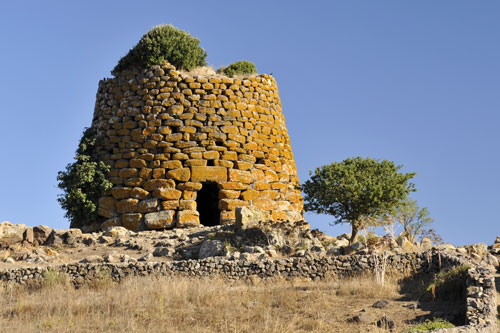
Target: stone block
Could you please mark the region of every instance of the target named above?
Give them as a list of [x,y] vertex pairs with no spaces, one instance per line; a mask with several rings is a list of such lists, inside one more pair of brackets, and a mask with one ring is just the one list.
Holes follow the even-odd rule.
[[223,167],[209,166],[191,166],[191,182],[204,182],[208,181],[221,182],[227,182],[227,169]]
[[130,196],[131,188],[129,187],[125,187],[120,186],[116,187],[113,187],[110,192],[115,199],[122,199],[129,198]]
[[138,170],[135,168],[124,168],[119,171],[119,177],[124,178],[129,178],[136,177],[138,173]]
[[250,189],[241,193],[241,199],[247,201],[255,200],[255,199],[259,198],[260,194],[260,192],[252,189]]
[[111,227],[120,226],[121,226],[121,217],[113,217],[115,218],[111,218],[105,221],[101,224],[101,230],[104,231]]
[[237,207],[239,207],[248,206],[248,202],[242,200],[236,199],[220,199],[218,207],[222,210],[233,210]]
[[247,229],[257,227],[260,223],[270,221],[271,217],[269,213],[258,209],[255,207],[239,207],[235,209],[235,215],[236,219],[235,224],[237,228],[242,229]]
[[189,180],[191,176],[191,172],[189,168],[181,168],[177,169],[171,170],[167,172],[167,177],[179,181],[184,181],[182,182],[189,181]]
[[197,182],[187,182],[185,183],[179,183],[176,188],[180,190],[197,191],[201,190],[202,186],[202,184]]
[[161,202],[162,210],[176,210],[179,206],[179,200],[168,200],[166,201]]
[[137,199],[133,199],[129,198],[131,199],[125,199],[121,200],[116,203],[116,206],[118,213],[126,213],[133,212],[137,211],[137,207],[139,200]]
[[179,207],[180,210],[196,210],[197,206],[197,204],[195,200],[180,200]]
[[156,190],[160,188],[174,188],[175,186],[175,181],[174,181],[170,179],[153,179],[145,182],[143,188],[148,191],[151,191]]
[[141,199],[141,200],[146,198],[149,194],[149,192],[139,187],[135,187],[131,190],[130,195],[131,198]]
[[116,212],[115,211],[115,200],[111,197],[101,197],[98,201],[98,210],[97,212],[99,216],[104,216],[102,217],[110,218],[114,216]]
[[145,160],[141,159],[131,159],[130,162],[130,167],[132,168],[136,168],[141,169],[139,168],[147,167],[147,162]]
[[138,211],[142,213],[147,213],[152,212],[156,210],[158,206],[158,200],[156,199],[148,199],[140,202],[139,201],[138,207]]
[[184,109],[183,105],[172,105],[167,108],[167,113],[171,115],[181,115],[183,113]]
[[165,161],[161,163],[161,167],[163,168],[170,169],[175,169],[182,168],[182,162],[178,160],[168,160],[170,161]]
[[244,171],[236,169],[229,169],[229,181],[236,182],[238,182],[248,184],[252,183],[253,181],[251,174],[249,171]]
[[176,226],[181,228],[198,226],[199,224],[199,215],[198,211],[192,210],[185,210],[183,211],[178,211],[177,213],[176,222]]
[[160,188],[156,190],[153,193],[155,197],[165,200],[175,200],[180,198],[183,192],[172,188]]
[[219,191],[219,199],[238,199],[240,195],[241,192],[240,191],[232,190],[225,190],[223,189]]
[[140,223],[142,218],[142,214],[138,213],[131,213],[127,214],[123,214],[122,217],[122,225],[127,229],[134,231],[138,231],[140,226]]
[[173,210],[163,210],[165,211],[156,212],[145,214],[144,219],[145,226],[149,229],[160,229],[169,228],[173,226],[175,213]]

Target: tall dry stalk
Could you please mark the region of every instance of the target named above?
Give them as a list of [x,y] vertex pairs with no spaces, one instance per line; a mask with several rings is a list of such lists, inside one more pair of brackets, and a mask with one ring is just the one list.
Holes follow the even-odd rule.
[[384,286],[385,280],[385,276],[387,259],[388,255],[387,251],[384,250],[382,256],[381,261],[379,262],[377,254],[373,253],[374,265],[375,275],[377,284]]

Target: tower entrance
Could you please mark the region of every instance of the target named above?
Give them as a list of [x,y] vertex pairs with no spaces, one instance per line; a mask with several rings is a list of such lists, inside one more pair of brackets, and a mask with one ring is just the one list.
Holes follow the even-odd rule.
[[199,219],[201,224],[205,226],[214,226],[220,224],[220,211],[218,207],[219,199],[219,189],[217,183],[203,183],[202,189],[197,192],[197,209],[199,213]]

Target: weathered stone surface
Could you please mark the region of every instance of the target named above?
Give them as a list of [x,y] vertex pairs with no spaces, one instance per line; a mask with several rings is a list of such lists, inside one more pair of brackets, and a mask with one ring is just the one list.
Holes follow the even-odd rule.
[[159,205],[158,200],[156,199],[149,199],[139,202],[138,207],[138,211],[142,213],[147,213],[155,211]]
[[239,207],[235,209],[236,220],[235,224],[237,228],[242,229],[247,229],[257,227],[260,223],[268,221],[272,218],[269,213],[264,211],[261,211],[254,207]]
[[106,230],[111,227],[117,226],[121,226],[121,217],[113,217],[115,218],[111,218],[105,221],[101,224],[101,230],[105,231]]
[[432,240],[430,238],[426,237],[425,237],[421,240],[420,245],[420,249],[423,251],[427,251],[431,249],[432,249]]
[[178,211],[177,213],[176,222],[176,226],[181,228],[198,226],[199,224],[199,215],[198,211],[189,210],[185,210],[183,211]]
[[191,182],[204,182],[208,181],[219,182],[223,182],[227,181],[227,169],[223,167],[209,166],[191,166]]
[[117,212],[120,213],[128,213],[137,211],[137,208],[139,200],[137,199],[125,199],[118,201],[116,204]]
[[101,197],[98,202],[98,215],[101,216],[109,218],[113,217],[115,214],[115,200],[111,197]]
[[19,243],[23,241],[23,235],[26,228],[25,224],[13,224],[7,221],[3,221],[0,225],[0,247],[7,247],[14,244]]
[[204,259],[209,257],[220,256],[225,256],[227,252],[223,242],[219,240],[212,240],[208,239],[206,240],[205,240],[200,248],[198,256],[199,259]]
[[144,219],[145,224],[148,229],[160,229],[169,228],[174,225],[174,220],[175,212],[172,210],[165,210],[163,211],[145,214]]
[[169,179],[153,179],[145,182],[143,188],[147,191],[152,191],[161,188],[173,188],[175,187],[175,183],[173,180]]
[[114,238],[118,238],[127,236],[130,233],[129,230],[123,227],[119,226],[112,226],[105,230],[105,235]]
[[180,198],[182,194],[182,192],[178,190],[171,188],[160,188],[154,191],[154,196],[161,199],[166,200],[175,200]]
[[52,228],[45,225],[41,225],[33,227],[34,244],[36,245],[40,245],[44,244],[47,239],[52,232],[53,230]]
[[133,231],[138,231],[140,228],[140,223],[142,218],[142,214],[140,213],[128,213],[122,215],[122,226],[126,228]]
[[181,168],[177,169],[171,170],[167,172],[167,177],[178,181],[185,182],[190,180],[191,173],[189,168]]

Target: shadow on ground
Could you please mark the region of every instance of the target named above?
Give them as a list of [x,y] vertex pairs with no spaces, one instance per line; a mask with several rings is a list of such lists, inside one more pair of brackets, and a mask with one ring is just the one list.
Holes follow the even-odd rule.
[[457,326],[465,325],[466,313],[466,299],[465,294],[458,294],[454,297],[448,298],[433,297],[433,292],[427,288],[434,277],[434,274],[426,273],[420,273],[406,278],[400,281],[400,289],[403,296],[400,300],[403,301],[416,301],[419,308],[425,311],[430,311],[427,315],[417,317],[415,320],[424,322],[426,319],[441,318],[447,320]]

